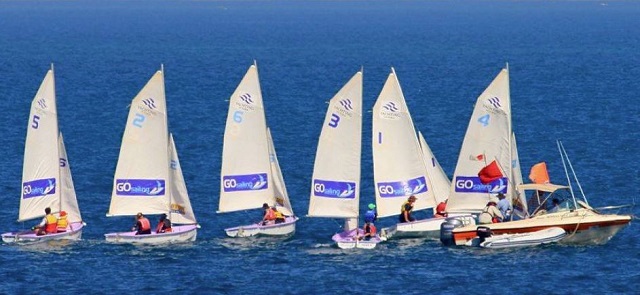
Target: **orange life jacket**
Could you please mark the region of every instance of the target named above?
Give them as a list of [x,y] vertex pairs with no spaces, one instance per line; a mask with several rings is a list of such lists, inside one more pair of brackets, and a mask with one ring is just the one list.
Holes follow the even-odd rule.
[[[368,224],[370,231],[370,236],[375,236],[375,235],[377,231],[377,230],[374,224],[373,223],[369,223],[369,226]],[[367,225],[365,224],[364,228],[365,232],[366,235],[366,229]]]
[[46,233],[57,233],[57,219],[54,215],[50,214],[49,214],[47,215],[46,216],[46,222],[45,229]]
[[276,218],[276,214],[274,210],[270,208],[268,210],[267,208],[266,219],[267,220],[275,220]]
[[138,220],[140,222],[141,226],[141,227],[140,231],[144,231],[152,229],[151,228],[150,223],[148,219],[144,217],[143,217]]

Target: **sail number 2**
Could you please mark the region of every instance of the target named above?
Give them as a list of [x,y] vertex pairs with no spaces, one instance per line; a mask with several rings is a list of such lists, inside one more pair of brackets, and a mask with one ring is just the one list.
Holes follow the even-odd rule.
[[142,124],[145,120],[145,116],[141,114],[137,113],[136,113],[134,118],[132,124],[137,127],[142,128]]

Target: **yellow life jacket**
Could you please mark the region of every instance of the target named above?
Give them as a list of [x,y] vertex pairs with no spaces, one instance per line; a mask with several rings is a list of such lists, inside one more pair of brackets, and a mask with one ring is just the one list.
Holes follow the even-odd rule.
[[57,230],[60,231],[66,231],[68,224],[67,217],[66,215],[64,216],[60,216],[60,217],[57,222]]
[[276,210],[274,210],[276,220],[277,219],[283,219],[285,218],[283,214],[280,212]]

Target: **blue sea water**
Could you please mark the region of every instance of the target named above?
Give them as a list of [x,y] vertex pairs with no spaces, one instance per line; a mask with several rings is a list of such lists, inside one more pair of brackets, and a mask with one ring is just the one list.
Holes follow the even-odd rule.
[[[568,294],[637,293],[640,286],[640,238],[635,221],[604,246],[575,247],[559,245],[500,251],[442,247],[439,242],[416,239],[392,241],[370,251],[336,249],[329,238],[340,228],[339,220],[301,218],[294,236],[288,239],[226,239],[222,229],[259,219],[259,211],[217,214],[223,133],[229,98],[250,64],[257,59],[267,116],[294,209],[299,216],[306,215],[317,140],[329,98],[362,66],[364,70],[364,110],[370,110],[392,65],[396,70],[414,120],[449,176],[453,173],[462,139],[476,98],[505,64],[509,63],[514,127],[525,177],[531,164],[547,160],[553,182],[565,180],[555,142],[562,139],[592,206],[631,204],[640,193],[640,82],[640,3],[584,1],[103,1],[0,1],[0,158],[3,164],[0,173],[0,222],[3,232],[32,226],[17,222],[23,151],[30,103],[51,62],[55,65],[58,110],[82,215],[87,223],[82,240],[67,246],[31,248],[0,245],[0,293],[112,293],[245,294],[254,292],[309,293],[459,294],[464,293]],[[129,103],[162,63],[165,69],[170,128],[174,135],[192,203],[201,226],[196,243],[166,247],[147,247],[105,244],[103,234],[129,228],[131,218],[106,218],[113,178]],[[361,205],[373,200],[370,114],[364,116]],[[391,217],[380,224],[389,225],[396,221]]]

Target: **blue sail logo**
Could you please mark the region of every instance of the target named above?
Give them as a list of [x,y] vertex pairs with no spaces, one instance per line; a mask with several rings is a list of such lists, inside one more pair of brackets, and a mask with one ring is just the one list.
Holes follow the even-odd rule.
[[334,181],[315,179],[313,181],[313,192],[315,196],[333,198],[350,199],[354,199],[357,187],[355,182]]
[[268,188],[268,177],[267,173],[257,173],[259,174],[236,175],[227,175],[223,176],[222,183],[224,192],[245,191],[259,190],[263,190]]
[[384,198],[389,197],[403,197],[423,193],[428,191],[428,188],[426,184],[426,179],[423,175],[419,177],[415,178],[404,181],[386,182],[380,182],[376,183],[376,185],[379,195]]
[[477,176],[458,176],[455,180],[455,192],[468,193],[489,193],[493,194],[502,193],[507,193],[508,182],[508,178],[504,177],[497,179],[492,182],[487,184],[483,184]]
[[117,179],[115,185],[115,189],[116,195],[125,196],[159,196],[164,195],[165,189],[165,180],[159,179],[155,180],[143,179]]
[[25,182],[24,181],[22,189],[23,189],[22,198],[25,199],[35,197],[45,196],[51,194],[55,194],[56,180],[55,178],[48,178],[46,179],[42,179]]

